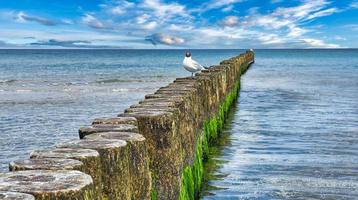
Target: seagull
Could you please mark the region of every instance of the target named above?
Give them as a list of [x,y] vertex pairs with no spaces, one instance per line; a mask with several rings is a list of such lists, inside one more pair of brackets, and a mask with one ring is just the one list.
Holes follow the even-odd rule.
[[194,73],[200,71],[207,68],[205,68],[205,67],[200,64],[196,61],[192,59],[191,54],[190,52],[186,52],[183,62],[183,65],[186,70],[192,73],[192,78]]

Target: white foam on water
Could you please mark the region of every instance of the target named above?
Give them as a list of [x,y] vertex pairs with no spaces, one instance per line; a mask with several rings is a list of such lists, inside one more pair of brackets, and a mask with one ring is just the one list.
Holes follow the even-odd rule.
[[117,89],[112,89],[113,92],[127,92],[130,90],[127,88],[121,88]]
[[19,89],[17,90],[14,91],[21,93],[19,92],[32,92],[34,90],[24,89]]

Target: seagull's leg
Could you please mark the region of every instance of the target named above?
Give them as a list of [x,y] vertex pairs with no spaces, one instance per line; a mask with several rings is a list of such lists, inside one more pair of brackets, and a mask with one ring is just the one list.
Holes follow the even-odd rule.
[[192,78],[193,76],[193,71],[192,73]]

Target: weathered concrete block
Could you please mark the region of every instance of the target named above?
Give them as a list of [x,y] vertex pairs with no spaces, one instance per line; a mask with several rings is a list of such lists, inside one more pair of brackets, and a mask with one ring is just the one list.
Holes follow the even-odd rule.
[[33,196],[29,194],[22,193],[16,192],[12,192],[0,191],[0,199],[3,200],[35,200],[34,196]]
[[131,108],[125,109],[125,113],[141,112],[144,111],[142,112],[146,112],[155,111],[153,112],[160,111],[175,113],[178,112],[178,109],[173,107],[158,107],[155,106],[151,107],[141,107]]
[[189,83],[193,83],[193,85],[196,81],[195,75],[194,77],[182,77],[176,78],[173,82],[175,83],[182,82]]
[[130,108],[147,107],[154,107],[152,106],[159,107],[178,107],[178,106],[175,102],[171,101],[142,101],[141,103],[132,105],[131,104]]
[[177,188],[180,186],[180,173],[183,163],[183,149],[180,134],[172,130],[178,130],[177,128],[179,120],[177,114],[169,112],[147,111],[143,111],[138,112],[124,113],[124,116],[129,116],[137,118],[138,122],[138,127],[141,134],[146,138],[148,153],[150,156],[150,168],[153,174],[154,186],[156,191],[165,199],[175,199],[178,192]]
[[128,158],[129,153],[127,143],[122,140],[108,140],[110,139],[96,140],[85,139],[83,140],[78,140],[62,143],[57,145],[58,148],[88,149],[93,149],[97,151],[100,155],[101,162],[102,172],[103,191],[107,198],[112,200],[125,200],[130,199],[131,195],[130,186],[129,188],[130,180]]
[[[186,87],[195,87],[197,85],[197,81],[192,81],[194,80],[192,79],[188,80],[190,81],[184,80],[175,80],[167,86],[176,85]],[[195,80],[195,76],[194,79]]]
[[95,119],[92,123],[92,125],[103,124],[109,124],[113,125],[124,124],[128,124],[132,125],[137,126],[137,120],[133,117],[118,117],[114,118],[99,118]]
[[55,149],[47,150],[35,150],[30,154],[30,158],[35,159],[47,158],[70,159],[74,159],[82,162],[83,166],[79,170],[91,176],[93,180],[95,188],[98,192],[96,193],[103,195],[102,169],[100,155],[96,150],[88,149],[80,149],[60,148]]
[[9,166],[9,170],[12,171],[33,170],[77,170],[82,171],[83,165],[84,164],[80,161],[72,159],[47,158],[43,158],[41,159],[31,159],[17,160],[10,162]]
[[210,76],[203,74],[205,73],[201,73],[197,75],[196,74],[197,82],[200,83],[198,87],[203,89],[200,90],[199,96],[201,99],[201,103],[203,107],[203,113],[205,113],[201,116],[207,116],[207,114],[211,114],[211,110],[210,109],[213,103],[211,97],[210,99],[212,92],[213,94],[213,89],[211,86],[212,84]]
[[[136,116],[137,118],[140,117],[145,117],[145,116],[153,118],[157,118],[158,116],[165,115],[173,115],[173,113],[161,110],[139,110],[139,111],[124,113],[119,114],[118,116],[121,117],[125,117],[132,116],[130,117]],[[139,125],[138,124],[139,133],[140,131]]]
[[175,98],[179,99],[183,99],[183,95],[181,94],[147,94],[149,95],[145,95],[146,100],[147,99],[160,98],[177,99]]
[[185,84],[179,84],[171,83],[173,84],[169,84],[167,87],[163,87],[156,91],[171,91],[175,90],[180,91],[187,91],[189,92],[196,88],[192,86],[195,86],[193,85],[189,86]]
[[86,200],[91,199],[97,200],[101,199],[96,195],[95,189],[93,185],[92,178],[88,175],[82,172],[73,170],[59,170],[55,171],[47,170],[30,170],[28,171],[18,171],[14,172],[0,173],[0,190],[17,192],[26,193],[33,195],[37,200]]
[[117,132],[138,132],[138,130],[137,126],[129,124],[118,124],[114,125],[110,124],[96,124],[91,126],[85,127],[81,127],[79,130],[79,136],[81,139],[88,135],[95,133],[102,132],[110,132],[108,131]]
[[177,90],[173,89],[171,90],[158,90],[153,94],[164,94],[177,95],[175,94],[185,96],[191,94],[189,93],[195,89],[187,90]]
[[129,146],[129,170],[130,174],[131,182],[132,199],[150,199],[151,185],[151,179],[149,167],[149,157],[146,146],[145,139],[142,135],[136,133],[126,132],[103,132],[101,133],[97,133],[85,136],[85,139],[94,139],[92,140],[101,139],[116,139],[123,140],[127,142]]
[[174,107],[178,107],[180,106],[184,103],[184,99],[182,98],[151,98],[149,99],[145,99],[141,101],[139,101],[139,104],[152,103],[157,103],[155,102],[161,103],[161,102],[165,103],[163,102],[169,103],[167,102],[172,103],[176,106],[172,106]]

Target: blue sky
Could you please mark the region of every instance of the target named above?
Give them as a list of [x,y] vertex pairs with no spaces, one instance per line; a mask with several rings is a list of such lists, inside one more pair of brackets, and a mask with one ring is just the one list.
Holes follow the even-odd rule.
[[201,1],[197,0],[185,1],[153,0],[139,0],[133,1],[117,0],[0,0],[0,48],[358,48],[358,0],[344,0],[340,1],[326,0],[218,0]]

